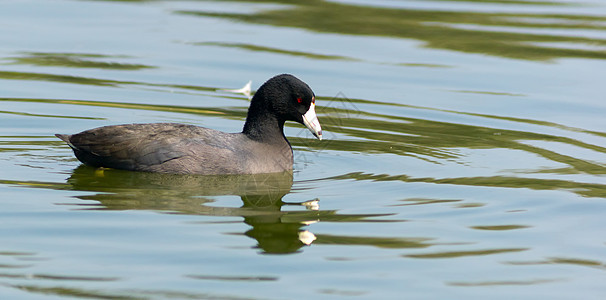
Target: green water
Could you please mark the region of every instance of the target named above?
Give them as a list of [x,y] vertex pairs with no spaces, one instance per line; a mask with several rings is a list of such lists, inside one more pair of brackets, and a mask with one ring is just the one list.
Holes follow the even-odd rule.
[[[0,2],[0,242],[0,299],[539,299],[603,299],[606,295],[606,237],[606,117],[606,5],[598,1],[70,1],[25,0]],[[55,133],[73,133],[104,125],[152,122],[181,122],[232,132],[241,131],[249,101],[245,95],[231,92],[252,79],[254,90],[273,75],[290,72],[310,84],[317,97],[317,110],[325,138],[319,142],[300,124],[287,124],[285,131],[295,153],[294,173],[242,176],[184,176],[95,169],[81,165]]]

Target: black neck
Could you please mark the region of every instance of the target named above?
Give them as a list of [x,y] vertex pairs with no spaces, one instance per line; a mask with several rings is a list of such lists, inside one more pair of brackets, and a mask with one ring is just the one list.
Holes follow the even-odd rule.
[[286,139],[283,132],[284,120],[278,120],[275,115],[270,113],[264,109],[255,109],[251,106],[249,110],[245,124],[242,132],[249,138],[262,142],[279,143],[285,141]]

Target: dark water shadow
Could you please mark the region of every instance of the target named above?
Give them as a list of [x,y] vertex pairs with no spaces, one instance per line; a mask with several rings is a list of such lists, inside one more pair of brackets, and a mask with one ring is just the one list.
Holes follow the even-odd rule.
[[[319,199],[310,199],[301,203],[284,202],[283,197],[291,192],[293,178],[290,172],[269,174],[208,176],[163,174],[125,171],[109,169],[96,169],[82,165],[73,171],[66,183],[0,180],[0,184],[14,185],[22,187],[93,192],[74,197],[83,200],[93,200],[97,202],[70,203],[65,205],[74,206],[78,210],[145,210],[173,214],[182,214],[227,217],[240,217],[252,228],[240,234],[245,235],[256,240],[262,253],[271,254],[285,254],[298,252],[303,247],[317,241],[322,244],[350,245],[354,237],[313,235],[306,227],[317,222],[400,222],[396,220],[381,220],[381,218],[392,214],[341,214],[334,210],[320,210],[318,204]],[[399,239],[375,237],[369,238],[355,237],[355,244],[378,247],[384,247],[387,242],[394,248],[427,247],[433,245],[424,238]],[[238,207],[218,206],[216,196],[239,196],[243,204]]]
[[[266,253],[293,253],[311,242],[300,238],[307,223],[317,220],[317,212],[311,211],[291,212],[299,215],[293,220],[286,220],[285,216],[292,213],[281,211],[282,207],[290,205],[300,205],[286,203],[281,199],[290,192],[293,181],[292,172],[270,174],[207,176],[162,174],[124,171],[108,169],[95,169],[83,165],[74,170],[67,182],[73,190],[94,192],[96,194],[76,197],[83,200],[95,200],[99,203],[84,203],[77,205],[83,209],[122,210],[151,210],[167,213],[233,217],[243,217],[245,223],[253,227],[244,234],[257,240],[259,248]],[[213,196],[233,195],[241,197],[242,203],[241,207],[226,207],[211,205],[216,201]]]

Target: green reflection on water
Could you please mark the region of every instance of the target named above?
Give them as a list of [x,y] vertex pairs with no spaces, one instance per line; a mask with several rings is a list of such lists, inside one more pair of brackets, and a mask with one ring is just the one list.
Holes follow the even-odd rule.
[[8,59],[13,63],[11,64],[24,64],[40,66],[68,67],[83,68],[113,69],[114,70],[136,70],[148,68],[154,68],[151,66],[136,64],[98,61],[98,59],[119,58],[125,58],[121,56],[114,56],[95,54],[73,53],[53,53],[32,52],[28,53],[25,53],[21,56]]
[[[255,2],[264,2],[288,5],[276,9],[259,11],[249,14],[221,13],[186,10],[177,13],[209,17],[217,17],[247,22],[301,28],[321,32],[362,35],[383,36],[415,39],[424,41],[427,47],[530,60],[546,60],[564,57],[576,57],[600,59],[606,58],[606,51],[582,49],[588,46],[606,46],[606,40],[581,37],[574,33],[566,34],[553,34],[547,29],[606,30],[606,17],[559,13],[491,13],[422,9],[386,8],[354,5],[317,0],[293,1],[267,0]],[[536,5],[537,1],[494,2],[519,5],[528,4]],[[564,43],[575,46],[573,48],[555,47],[553,43]],[[545,1],[542,5],[557,5]],[[540,32],[532,32],[528,29],[540,29]],[[571,6],[576,4],[570,3],[563,3]]]
[[355,59],[343,56],[337,55],[325,55],[306,52],[298,51],[287,50],[251,44],[237,43],[208,42],[202,42],[198,43],[193,44],[195,45],[217,46],[224,47],[235,48],[248,50],[258,52],[266,52],[280,54],[285,54],[293,56],[300,56],[315,59],[338,60],[355,60]]
[[406,203],[393,205],[394,206],[401,206],[418,205],[435,204],[450,203],[454,203],[462,201],[463,200],[447,199],[435,199],[415,198],[411,198],[402,200]]
[[134,82],[124,82],[111,80],[107,80],[77,76],[65,75],[52,74],[40,73],[24,72],[8,71],[0,71],[0,79],[17,80],[34,80],[39,81],[60,82],[78,84],[88,85],[103,86],[115,86],[119,84],[134,84]]
[[493,281],[469,282],[452,282],[448,283],[448,285],[464,287],[472,287],[493,286],[516,286],[535,285],[540,284],[551,283],[555,282],[562,281],[562,279],[530,279],[528,280],[515,280]]
[[99,282],[108,281],[117,281],[121,279],[114,277],[101,277],[79,276],[58,275],[48,274],[26,274],[28,275],[20,274],[0,274],[0,278],[7,278],[30,279],[38,279],[58,281],[95,281]]
[[47,295],[64,296],[81,298],[102,299],[131,300],[129,299],[145,299],[147,298],[134,296],[131,292],[126,292],[121,295],[109,292],[104,292],[92,289],[89,290],[80,288],[56,286],[57,287],[48,287],[30,284],[15,284],[13,285],[7,285],[14,288],[36,294]]
[[[8,251],[0,251],[0,257],[8,258],[12,258],[19,263],[4,263],[0,264],[0,270],[5,269],[12,269],[23,269],[28,268],[32,266],[32,264],[24,264],[23,261],[25,261],[29,258],[35,258],[35,253],[30,252]],[[1,272],[0,277],[5,277]],[[6,275],[11,275],[9,274],[3,274]]]
[[562,6],[567,5],[562,2],[548,1],[538,1],[516,0],[433,0],[431,1],[444,2],[458,2],[475,3],[473,2],[480,3],[489,3],[508,4],[531,5],[555,6]]
[[[298,137],[288,138],[294,146],[319,150],[327,149],[340,151],[374,153],[388,153],[416,157],[420,159],[436,162],[441,159],[458,158],[458,153],[452,149],[459,148],[482,149],[516,149],[536,154],[550,160],[571,166],[551,171],[555,173],[572,174],[576,173],[599,174],[606,174],[606,167],[600,164],[565,155],[546,149],[526,144],[520,141],[547,141],[563,143],[606,154],[606,148],[565,137],[521,131],[497,129],[493,128],[373,113],[356,110],[331,107],[325,114],[322,107],[317,107],[325,132],[341,133],[357,139],[337,139],[320,142]],[[196,108],[166,105],[156,105],[80,100],[44,99],[10,98],[0,98],[0,101],[33,102],[95,106],[165,111],[206,115],[220,115],[227,118],[244,120],[246,114],[246,107],[216,108]],[[527,120],[514,119],[510,120],[553,127],[563,127],[556,124]],[[605,133],[570,129],[604,137]],[[503,117],[487,115],[477,115],[486,118],[503,119]],[[374,105],[383,105],[379,101]]]
[[[439,164],[446,160],[458,160],[461,155],[458,149],[503,149],[516,150],[534,154],[566,166],[549,169],[524,170],[526,177],[502,176],[441,178],[418,178],[405,174],[375,174],[360,172],[347,173],[332,179],[348,179],[382,181],[424,182],[429,183],[550,190],[558,189],[570,191],[586,197],[606,197],[606,185],[597,183],[585,183],[568,180],[531,178],[528,174],[589,174],[601,176],[606,174],[606,165],[563,154],[537,146],[530,145],[525,141],[544,141],[555,142],[601,153],[606,153],[606,148],[568,137],[524,131],[508,130],[415,118],[373,113],[353,108],[327,107],[319,106],[317,111],[325,132],[342,134],[346,138],[330,139],[322,141],[296,136],[288,138],[296,151],[302,152],[327,150],[376,154],[394,154],[402,156],[410,156],[433,163]],[[223,118],[242,120],[246,117],[246,106],[219,108],[213,107],[199,108],[165,105],[156,105],[80,100],[9,98],[0,98],[0,101],[6,101],[95,106],[175,112],[213,116],[219,115]],[[488,115],[466,114],[474,117],[505,120],[513,122],[533,124],[605,137],[606,133],[569,128],[553,123]],[[1,141],[0,152],[15,149],[19,141]],[[347,99],[355,103],[381,106],[394,104],[355,99]],[[59,142],[36,141],[55,146]],[[327,102],[323,97],[318,97],[318,103]],[[36,143],[33,141],[26,141],[24,145]],[[300,124],[286,124],[299,128]]]
[[[246,110],[240,111],[235,109],[227,110],[224,110],[220,108],[211,108],[207,109],[178,106],[166,105],[134,104],[136,103],[107,102],[103,101],[81,100],[57,99],[43,99],[21,98],[0,98],[0,102],[5,101],[24,102],[43,103],[60,104],[77,105],[92,106],[116,108],[160,111],[184,113],[206,115],[210,116],[215,115],[224,115],[228,118],[230,115],[244,117],[246,116]],[[228,111],[231,113],[227,114]]]
[[[180,89],[198,91],[209,91],[214,92],[222,89],[220,88],[214,88],[201,86],[172,84],[159,84],[131,81],[122,81],[78,76],[42,73],[8,71],[0,71],[0,79],[15,80],[30,80],[52,82],[57,82],[75,84],[99,86],[119,87],[125,85],[143,86],[148,88],[152,88],[156,87],[163,88]],[[227,98],[235,98],[233,97],[224,97]]]
[[406,175],[368,174],[360,172],[354,172],[330,178],[332,179],[354,179],[358,180],[391,181],[416,182],[442,184],[449,184],[467,186],[499,187],[512,188],[526,188],[538,190],[567,190],[586,197],[593,197],[606,198],[606,185],[602,184],[586,183],[562,180],[555,180],[520,177],[494,176],[480,177],[465,177],[438,179],[434,178],[413,178]]
[[484,225],[482,226],[472,226],[471,228],[479,230],[499,231],[503,231],[521,229],[529,228],[532,226],[520,225],[493,225],[487,226],[489,225]]
[[44,117],[57,118],[74,119],[78,119],[99,120],[104,120],[104,118],[87,117],[75,116],[65,116],[57,115],[37,114],[23,112],[5,111],[0,111],[0,114],[11,114],[30,117]]
[[[513,149],[533,153],[549,160],[569,165],[572,169],[559,169],[554,173],[570,172],[568,174],[577,172],[591,174],[606,174],[606,166],[559,153],[546,149],[524,143],[524,141],[548,141],[571,145],[601,153],[606,153],[606,148],[574,139],[560,136],[522,131],[508,130],[415,118],[389,115],[343,109],[330,108],[330,114],[323,117],[322,124],[326,132],[341,133],[358,139],[353,140],[347,139],[332,140],[322,143],[311,143],[296,138],[290,139],[293,145],[315,147],[316,144],[324,149],[373,153],[388,153],[400,155],[413,156],[423,160],[457,158],[458,154],[455,149],[461,148],[478,149]],[[583,132],[604,137],[604,133],[570,128],[551,123],[487,115],[467,114],[484,118],[501,119]],[[323,109],[320,105],[318,110],[322,117]]]
[[366,236],[339,236],[324,234],[317,235],[317,241],[313,244],[338,245],[363,246],[372,246],[380,248],[398,249],[409,248],[425,248],[435,245],[428,242],[432,239],[426,238],[386,238]]
[[[286,254],[299,252],[301,248],[312,243],[316,238],[313,234],[306,230],[307,226],[316,222],[398,222],[377,219],[391,214],[342,214],[334,210],[321,210],[308,207],[303,203],[287,203],[281,199],[290,192],[292,181],[292,172],[269,174],[212,176],[180,175],[135,172],[107,169],[96,169],[82,165],[73,171],[66,183],[30,181],[0,180],[0,184],[12,185],[35,188],[95,192],[76,197],[83,200],[93,200],[98,203],[83,202],[73,205],[81,209],[110,210],[149,210],[169,213],[229,217],[240,217],[252,228],[241,234],[254,239],[258,242],[257,246],[263,253],[278,254]],[[354,238],[341,236],[324,236],[318,239],[324,243],[348,245],[355,240],[357,244],[365,244],[380,247],[427,247],[433,244],[421,243],[427,239]],[[214,196],[234,195],[241,197],[242,205],[238,207],[230,207],[209,205],[216,201]],[[292,210],[293,207],[301,207],[305,209]]]
[[162,290],[150,288],[144,290],[140,289],[124,288],[113,289],[103,288],[101,289],[76,287],[70,286],[68,283],[64,285],[48,286],[48,284],[8,284],[7,286],[35,294],[40,294],[42,297],[55,296],[86,299],[100,299],[123,300],[137,300],[160,299],[214,299],[237,300],[244,300],[267,299],[265,298],[256,298],[252,296],[241,297],[236,295],[227,294],[205,293],[183,292],[168,290]]
[[505,253],[526,251],[530,249],[527,248],[505,248],[501,249],[476,250],[464,251],[458,251],[440,252],[421,254],[411,254],[405,255],[405,257],[414,258],[434,259],[449,258],[453,258],[469,256],[478,256],[500,254]]
[[601,269],[603,270],[606,269],[606,263],[599,261],[595,260],[575,258],[557,257],[552,257],[554,258],[549,258],[545,260],[537,261],[520,261],[508,262],[508,264],[515,265],[537,265],[554,264],[571,265],[582,266]]

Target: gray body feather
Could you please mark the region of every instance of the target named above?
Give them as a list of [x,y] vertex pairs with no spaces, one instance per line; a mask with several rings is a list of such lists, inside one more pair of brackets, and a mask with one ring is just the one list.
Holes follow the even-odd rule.
[[72,135],[56,135],[69,144],[79,161],[94,167],[105,167],[137,171],[183,174],[201,174],[205,175],[222,174],[250,174],[280,172],[292,170],[293,156],[291,146],[285,138],[268,143],[262,143],[251,139],[242,133],[227,133],[207,128],[190,125],[167,123],[155,123],[151,124],[135,124],[108,126],[93,129]]

